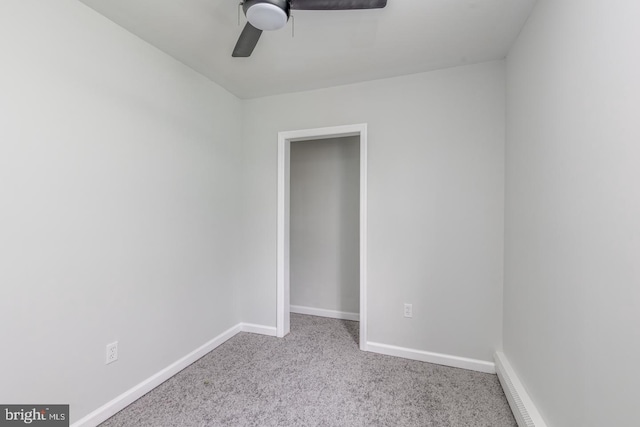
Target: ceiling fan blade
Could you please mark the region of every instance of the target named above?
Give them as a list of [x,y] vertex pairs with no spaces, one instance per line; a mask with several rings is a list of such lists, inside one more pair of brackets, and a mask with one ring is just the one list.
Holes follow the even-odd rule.
[[253,51],[262,33],[262,30],[256,28],[247,22],[236,44],[233,52],[231,57],[249,57]]
[[291,0],[291,9],[304,10],[338,10],[361,9],[368,9],[383,8],[386,6],[387,0]]

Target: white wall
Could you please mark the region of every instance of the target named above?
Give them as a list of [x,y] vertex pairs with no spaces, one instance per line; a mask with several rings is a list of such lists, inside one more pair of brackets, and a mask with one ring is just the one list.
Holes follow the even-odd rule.
[[290,160],[290,301],[292,305],[352,313],[359,313],[359,161],[359,137],[339,138],[295,142],[291,143]]
[[[0,302],[1,370],[0,403],[70,403],[73,422],[241,321],[236,301],[237,243],[240,165],[241,103],[226,91],[74,0],[3,0],[0,4]],[[105,367],[105,344],[119,340],[120,360]]]
[[637,121],[640,102],[640,59],[638,53],[640,3],[631,1],[540,0],[508,58],[505,284],[504,352],[551,427],[638,426],[637,410],[640,350],[640,128]]
[[[493,352],[501,346],[503,251],[504,83],[504,62],[494,62],[365,83],[246,101],[243,105],[245,255],[243,320],[274,326],[276,313],[276,238],[277,132],[282,131],[368,122],[369,162],[368,184],[369,242],[369,341],[491,361]],[[413,303],[414,319],[403,318],[404,302]]]

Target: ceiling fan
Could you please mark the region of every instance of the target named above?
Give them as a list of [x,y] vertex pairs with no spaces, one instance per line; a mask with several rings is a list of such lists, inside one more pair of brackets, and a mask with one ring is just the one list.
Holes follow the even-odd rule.
[[263,31],[277,30],[285,26],[290,16],[290,10],[339,10],[384,8],[388,0],[244,0],[241,4],[248,21],[241,34],[232,53],[232,57],[247,57],[251,55]]

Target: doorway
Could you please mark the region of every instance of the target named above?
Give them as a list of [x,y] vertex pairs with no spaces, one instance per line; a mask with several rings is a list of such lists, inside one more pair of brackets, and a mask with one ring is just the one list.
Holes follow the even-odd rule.
[[359,136],[291,142],[290,158],[290,312],[355,321],[359,321]]
[[290,286],[291,266],[290,262],[291,230],[290,211],[291,189],[291,142],[297,142],[349,137],[357,137],[359,141],[359,260],[359,293],[360,349],[366,351],[367,335],[367,308],[366,301],[367,279],[366,274],[367,246],[367,124],[362,124],[323,128],[280,132],[278,146],[278,200],[277,255],[277,311],[276,328],[278,337],[283,337],[290,332]]

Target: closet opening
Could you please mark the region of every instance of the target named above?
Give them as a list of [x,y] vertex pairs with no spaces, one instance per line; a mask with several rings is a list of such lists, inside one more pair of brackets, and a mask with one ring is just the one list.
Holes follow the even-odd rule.
[[277,263],[277,336],[282,337],[290,332],[290,312],[360,321],[360,350],[366,350],[366,223],[367,215],[366,192],[367,140],[366,124],[362,124],[279,133],[278,162],[278,240]]

